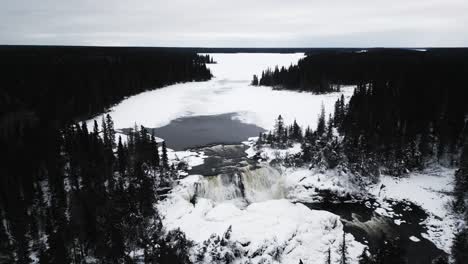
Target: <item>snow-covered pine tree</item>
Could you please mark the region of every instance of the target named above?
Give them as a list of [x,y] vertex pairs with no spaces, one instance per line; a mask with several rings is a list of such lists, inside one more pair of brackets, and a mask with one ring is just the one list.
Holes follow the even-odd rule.
[[322,103],[321,109],[321,113],[320,113],[318,121],[317,126],[316,132],[317,136],[321,137],[324,134],[326,126],[325,115],[325,109],[323,104]]

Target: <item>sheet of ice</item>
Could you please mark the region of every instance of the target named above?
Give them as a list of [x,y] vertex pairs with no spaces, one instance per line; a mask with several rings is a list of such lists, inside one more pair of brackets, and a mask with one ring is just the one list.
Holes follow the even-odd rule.
[[[116,128],[125,128],[132,127],[135,123],[149,127],[161,127],[178,118],[186,116],[215,115],[229,113],[237,113],[236,118],[245,123],[255,124],[266,129],[272,129],[276,117],[281,114],[284,118],[286,123],[290,123],[295,119],[302,125],[310,125],[315,127],[321,107],[323,103],[327,113],[332,113],[335,100],[343,93],[348,99],[352,94],[354,87],[344,87],[342,93],[335,93],[323,95],[316,94],[274,90],[269,87],[256,87],[250,86],[253,74],[260,75],[262,70],[276,65],[283,66],[288,66],[296,63],[304,54],[210,54],[218,63],[209,65],[214,77],[211,81],[201,82],[194,82],[172,85],[167,87],[146,92],[127,98],[117,105],[111,108],[110,113],[113,117]],[[100,120],[100,116],[95,118]]]
[[[412,202],[422,207],[428,214],[428,219],[420,224],[425,224],[428,229],[427,234],[422,234],[423,237],[433,242],[439,248],[449,253],[453,238],[454,231],[458,228],[459,220],[453,213],[450,208],[450,204],[453,199],[452,195],[455,169],[453,169],[436,166],[425,170],[421,172],[411,173],[407,177],[399,178],[383,175],[381,178],[381,183],[372,187],[369,192],[373,194],[378,198],[381,207],[376,209],[376,212],[393,217],[393,213],[390,209],[390,205],[386,199],[398,200],[402,201],[407,200]],[[382,184],[385,186],[381,189]]]
[[[199,244],[210,237],[213,233],[221,235],[226,231],[228,227],[232,225],[232,239],[246,245],[245,248],[254,263],[260,263],[262,256],[255,257],[255,252],[272,247],[285,247],[281,254],[280,263],[297,264],[301,258],[304,263],[314,263],[318,259],[324,258],[327,250],[331,249],[332,258],[337,261],[339,257],[338,247],[341,241],[343,228],[338,216],[325,211],[311,210],[300,203],[296,204],[284,199],[260,202],[251,204],[245,208],[240,208],[232,203],[216,203],[211,200],[199,198],[194,206],[189,201],[190,194],[193,190],[193,184],[200,178],[196,176],[191,176],[182,180],[180,185],[170,194],[169,198],[158,204],[158,208],[163,218],[164,225],[169,229],[180,228],[191,239]],[[349,248],[350,263],[357,263],[357,258],[365,246],[354,240],[353,235],[347,234],[346,238]]]

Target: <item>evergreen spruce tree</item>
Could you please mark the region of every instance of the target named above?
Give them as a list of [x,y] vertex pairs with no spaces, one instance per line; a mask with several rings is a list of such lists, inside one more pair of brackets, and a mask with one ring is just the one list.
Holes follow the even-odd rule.
[[106,118],[102,117],[102,121],[101,123],[103,139],[104,143],[106,146],[110,146],[111,145],[110,142],[109,133],[107,128],[107,124],[105,119]]
[[169,166],[167,152],[166,142],[164,140],[162,143],[162,155],[161,159],[162,163],[162,168],[166,169],[165,170],[169,169]]
[[125,173],[127,165],[127,158],[125,152],[124,145],[123,147],[121,136],[119,136],[118,141],[117,151],[118,169],[121,176],[125,175]]
[[98,125],[97,120],[94,120],[93,129],[93,133],[96,139],[99,135],[99,129]]
[[274,135],[277,141],[279,142],[283,139],[285,127],[284,125],[284,121],[281,115],[279,115],[275,123],[275,135]]
[[108,113],[106,116],[106,124],[108,135],[109,142],[113,149],[114,148],[116,147],[116,140],[115,136],[114,123],[110,115]]
[[295,119],[292,126],[292,137],[294,140],[301,141],[302,139],[302,130],[301,128],[297,123]]
[[256,86],[260,85],[259,84],[259,81],[257,75],[253,75],[253,79],[251,83],[251,85]]
[[333,137],[333,119],[330,113],[329,118],[327,124],[327,130],[326,128],[327,136],[326,135],[328,141],[329,140]]
[[324,106],[322,103],[321,112],[318,120],[316,132],[317,136],[321,137],[324,134],[326,126],[325,115],[325,111]]
[[313,136],[312,129],[308,126],[305,131],[304,137],[305,139],[306,140],[310,142],[312,142]]

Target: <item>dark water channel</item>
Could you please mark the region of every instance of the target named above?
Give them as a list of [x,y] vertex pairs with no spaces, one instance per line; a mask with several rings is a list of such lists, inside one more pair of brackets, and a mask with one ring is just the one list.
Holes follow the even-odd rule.
[[[374,253],[382,245],[384,238],[389,239],[399,239],[399,245],[402,249],[408,264],[429,264],[437,257],[445,254],[445,252],[439,249],[430,241],[422,237],[420,233],[426,233],[426,228],[419,224],[427,218],[427,214],[420,207],[408,202],[397,202],[392,205],[393,213],[402,215],[392,218],[380,215],[375,212],[374,200],[367,200],[365,201],[341,201],[314,203],[304,203],[308,208],[316,210],[324,210],[340,216],[346,232],[351,233],[355,238],[358,241],[369,246],[370,251]],[[411,236],[418,238],[419,242],[410,241]],[[398,226],[393,219],[399,219],[401,222]]]

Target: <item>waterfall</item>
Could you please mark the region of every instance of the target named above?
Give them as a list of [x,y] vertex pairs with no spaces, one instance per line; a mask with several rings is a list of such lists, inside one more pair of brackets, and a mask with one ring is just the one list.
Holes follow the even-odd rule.
[[227,200],[231,200],[243,197],[242,192],[241,184],[241,180],[238,174],[219,174],[221,175],[204,177],[204,179],[197,183],[196,188],[196,196],[205,198],[210,199],[214,201],[219,202]]
[[244,198],[249,202],[257,202],[274,199],[280,199],[285,197],[284,179],[278,170],[270,166],[265,166],[254,170],[244,169],[241,172],[242,181],[244,188]]
[[266,165],[252,170],[247,167],[241,168],[237,171],[229,174],[222,174],[215,176],[204,177],[196,186],[196,193],[197,197],[201,197],[213,200],[213,201],[220,202],[228,200],[241,199],[249,203],[263,201],[273,199],[280,199],[285,197],[285,190],[283,180],[283,178],[278,170]]

